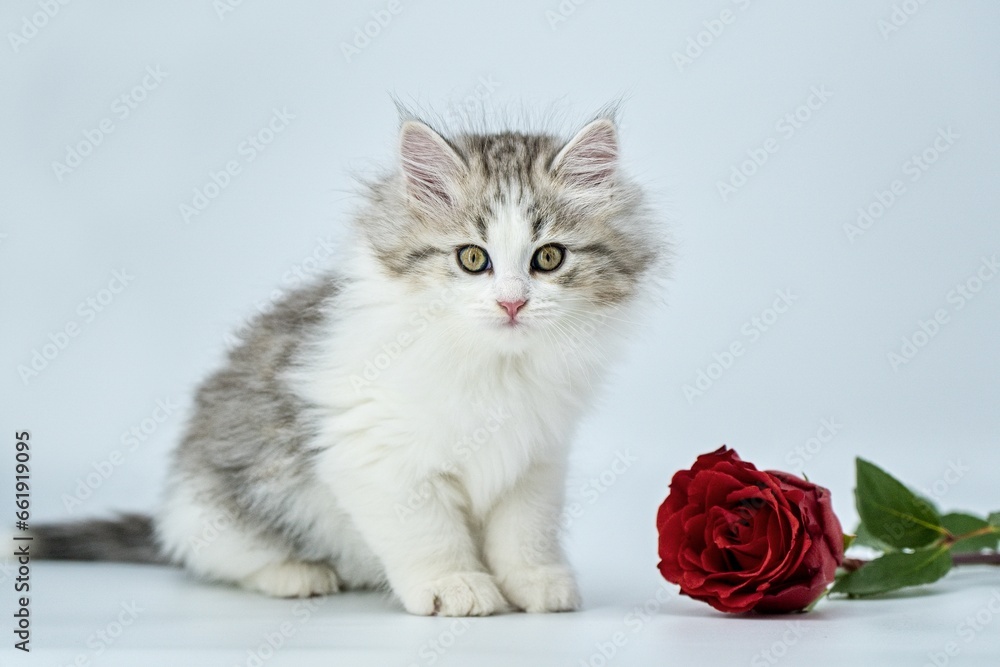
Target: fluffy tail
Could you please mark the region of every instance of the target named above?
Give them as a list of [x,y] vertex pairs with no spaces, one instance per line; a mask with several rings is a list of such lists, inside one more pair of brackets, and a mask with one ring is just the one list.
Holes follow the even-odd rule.
[[34,539],[30,546],[32,558],[58,560],[113,561],[122,562],[168,564],[168,560],[160,553],[156,543],[152,519],[148,516],[136,514],[121,514],[117,520],[89,520],[71,523],[45,524],[32,527],[30,533]]

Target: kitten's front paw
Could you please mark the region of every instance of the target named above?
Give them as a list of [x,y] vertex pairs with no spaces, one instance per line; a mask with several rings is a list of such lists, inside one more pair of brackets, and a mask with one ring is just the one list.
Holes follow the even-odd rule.
[[477,572],[453,574],[413,587],[401,595],[404,606],[409,613],[420,615],[463,616],[484,616],[509,610],[509,605],[491,575]]
[[531,613],[546,612],[574,611],[580,608],[581,602],[580,595],[573,575],[567,566],[560,565],[529,567],[508,574],[500,579],[500,584],[507,598],[519,608]]

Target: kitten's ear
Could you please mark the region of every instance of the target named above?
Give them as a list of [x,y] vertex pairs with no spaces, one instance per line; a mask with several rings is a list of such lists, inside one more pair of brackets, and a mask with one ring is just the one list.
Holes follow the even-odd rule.
[[455,184],[465,172],[466,168],[462,159],[449,144],[436,132],[424,123],[413,120],[408,120],[403,123],[400,133],[400,152],[401,164],[408,192],[411,197],[422,204],[434,206],[450,206],[455,203]]
[[601,118],[588,124],[559,151],[553,162],[553,171],[573,186],[588,189],[602,186],[611,182],[617,169],[619,149],[616,126],[610,119]]

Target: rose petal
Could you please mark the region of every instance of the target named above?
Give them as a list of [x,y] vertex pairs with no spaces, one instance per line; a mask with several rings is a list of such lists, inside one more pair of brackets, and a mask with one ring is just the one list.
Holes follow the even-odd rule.
[[681,586],[681,592],[723,611],[790,611],[808,606],[829,584],[843,558],[841,528],[830,503],[828,490],[787,473],[763,471],[740,459],[736,452],[724,446],[714,452],[699,456],[690,470],[676,472],[671,481],[669,494],[657,511],[660,562],[658,567],[665,578]]

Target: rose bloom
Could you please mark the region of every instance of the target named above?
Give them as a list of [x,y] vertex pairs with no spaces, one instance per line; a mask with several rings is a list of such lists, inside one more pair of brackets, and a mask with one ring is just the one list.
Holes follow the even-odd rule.
[[834,580],[835,570],[843,561],[843,530],[832,509],[829,490],[784,472],[760,471],[724,446],[712,453],[700,456],[690,470],[677,471],[671,482],[669,494],[658,511],[660,571],[667,580],[680,586],[682,593],[724,612],[788,612],[802,610],[816,600]]

